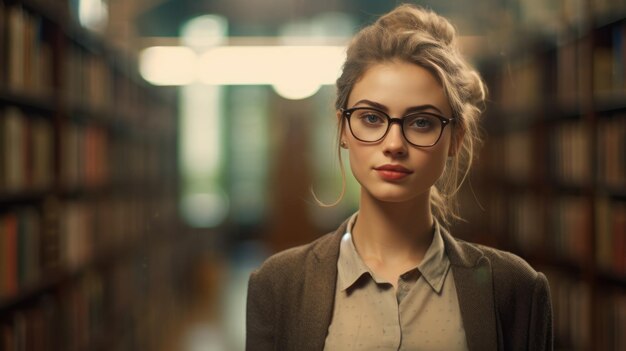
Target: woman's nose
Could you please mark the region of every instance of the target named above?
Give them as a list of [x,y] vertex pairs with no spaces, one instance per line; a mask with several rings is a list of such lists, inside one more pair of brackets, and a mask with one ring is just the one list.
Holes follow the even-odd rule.
[[408,148],[407,141],[404,136],[400,125],[396,123],[393,123],[383,141],[383,152],[388,155],[396,157],[406,155]]

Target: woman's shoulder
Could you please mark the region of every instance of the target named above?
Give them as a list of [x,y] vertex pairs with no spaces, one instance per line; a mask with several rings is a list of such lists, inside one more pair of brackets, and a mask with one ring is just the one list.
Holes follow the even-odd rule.
[[514,253],[500,249],[484,245],[462,241],[460,245],[468,245],[481,252],[484,258],[490,262],[493,280],[495,289],[506,292],[529,292],[539,288],[543,289],[547,282],[545,275],[537,270],[532,266],[523,258]]
[[337,251],[338,253],[339,236],[335,232],[331,232],[322,236],[315,240],[309,243],[284,250],[272,255],[263,262],[260,267],[255,270],[255,274],[260,275],[271,275],[277,278],[284,276],[292,277],[300,271],[302,271],[308,266],[316,261],[323,259]]
[[480,247],[486,257],[490,260],[493,270],[504,274],[514,274],[517,276],[531,278],[529,279],[534,279],[538,273],[526,260],[514,253],[488,246],[475,244]]

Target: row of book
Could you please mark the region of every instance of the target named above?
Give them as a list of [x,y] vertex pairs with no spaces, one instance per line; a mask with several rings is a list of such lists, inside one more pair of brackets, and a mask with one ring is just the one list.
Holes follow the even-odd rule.
[[175,203],[173,195],[151,194],[153,195],[120,193],[115,195],[108,194],[98,198],[58,200],[49,199],[41,206],[29,206],[17,208],[0,214],[0,286],[0,305],[3,300],[12,298],[46,283],[51,276],[69,274],[133,248],[148,236],[159,236],[170,225],[175,222]]
[[596,202],[596,233],[595,238],[596,258],[597,264],[601,271],[612,274],[619,277],[626,277],[626,202],[622,201],[612,200],[608,197],[600,197]]
[[546,199],[542,194],[526,193],[520,193],[511,197],[510,206],[509,228],[515,248],[524,253],[536,254],[540,252],[549,253],[558,260],[577,263],[585,262],[585,258],[590,256],[589,248],[590,236],[593,230],[593,224],[591,214],[591,205],[585,197],[579,196],[562,196],[555,199]]
[[[622,288],[608,287],[603,285],[596,287],[595,293],[592,293],[592,287],[581,279],[554,269],[544,270],[550,285],[553,308],[554,331],[555,343],[560,349],[577,350],[587,350],[591,349],[598,350],[616,351],[626,349],[626,336],[623,332],[626,328],[626,291]],[[588,326],[588,321],[592,322],[593,329]]]
[[626,151],[626,115],[618,115],[611,118],[602,119],[598,124],[597,145],[597,157],[598,179],[601,184],[611,189],[626,189]]
[[[545,174],[550,174],[552,179],[558,183],[566,185],[583,185],[591,181],[593,169],[591,158],[591,136],[587,124],[582,120],[575,121],[564,121],[540,136],[531,128],[524,128],[491,137],[488,141],[487,151],[488,157],[483,163],[484,170],[500,177],[508,182],[523,184],[545,178]],[[624,163],[619,159],[623,156],[616,150],[609,150],[607,162],[618,160],[617,164],[606,165],[602,170],[610,169],[610,177],[614,177]],[[614,143],[601,136],[598,141],[607,143],[606,148],[612,148]],[[611,129],[610,133],[620,136],[619,132]],[[543,145],[547,145],[547,150],[542,149]],[[550,139],[541,140],[546,137]]]
[[101,350],[158,350],[163,336],[167,334],[171,321],[175,320],[180,313],[175,303],[175,276],[172,272],[173,268],[181,265],[180,258],[173,254],[174,250],[163,248],[163,243],[151,244],[155,249],[149,251],[140,259],[131,258],[114,263],[107,270],[89,270],[84,272],[73,281],[46,292],[25,308],[4,312],[0,316],[0,350],[62,351]]
[[108,178],[109,162],[108,154],[109,147],[108,130],[100,126],[88,125],[81,125],[72,123],[64,126],[61,131],[61,179],[65,187],[70,188],[74,188],[79,186],[94,187],[101,186],[105,184]]
[[174,176],[176,171],[175,158],[175,146],[172,142],[173,139],[164,137],[165,133],[155,133],[148,130],[140,131],[129,131],[118,133],[108,128],[97,125],[68,123],[60,129],[61,137],[61,183],[66,188],[98,187],[111,184],[117,185],[140,184],[149,185]]
[[[595,257],[597,271],[616,277],[626,277],[626,202],[607,196],[598,196],[592,201],[587,196],[565,195],[554,198],[547,197],[543,194],[531,192],[509,192],[506,196],[495,194],[482,198],[487,213],[475,213],[471,220],[478,216],[489,219],[484,227],[495,233],[508,233],[511,237],[511,243],[515,250],[524,254],[539,255],[544,254],[552,257],[558,262],[567,262],[579,266],[587,262],[587,257]],[[590,251],[595,247],[595,255]]]
[[156,111],[154,103],[163,97],[151,95],[136,74],[129,76],[130,64],[122,59],[113,59],[114,55],[104,47],[95,47],[76,38],[68,37],[59,24],[51,23],[49,19],[41,15],[33,13],[19,2],[0,0],[0,94],[4,90],[27,97],[48,100],[61,97],[65,106],[70,112],[75,110],[99,115],[109,119],[120,118],[132,119],[153,115],[146,110]]
[[488,140],[487,158],[482,166],[491,174],[498,174],[509,182],[522,184],[534,181],[536,177],[543,178],[545,171],[552,175],[552,179],[558,184],[579,186],[589,183],[594,175],[597,179],[600,185],[612,190],[624,189],[626,185],[626,157],[623,150],[626,150],[626,115],[602,116],[597,123],[597,146],[595,160],[596,167],[593,167],[590,125],[585,120],[565,121],[553,127],[544,135],[550,138],[547,142],[549,148],[547,153],[541,151],[542,142],[532,128],[525,128],[492,137]]
[[12,193],[23,191],[36,191],[47,190],[52,184],[54,177],[54,132],[51,119],[44,116],[32,115],[26,115],[19,109],[15,107],[0,109],[0,194]]
[[115,133],[114,129],[94,123],[82,123],[70,122],[55,130],[52,117],[27,113],[16,107],[10,106],[5,108],[0,108],[0,196],[28,192],[32,193],[50,190],[55,181],[55,164],[58,159],[60,172],[60,184],[66,189],[99,187],[113,182],[124,184],[158,180],[175,173],[174,156],[174,144],[160,136],[166,133],[157,134],[148,130],[137,133]]
[[51,93],[53,82],[53,59],[50,34],[50,24],[38,15],[30,13],[18,4],[10,4],[5,1],[0,1],[0,81],[7,83],[6,89],[18,92],[26,92],[31,95],[40,96],[47,96]]

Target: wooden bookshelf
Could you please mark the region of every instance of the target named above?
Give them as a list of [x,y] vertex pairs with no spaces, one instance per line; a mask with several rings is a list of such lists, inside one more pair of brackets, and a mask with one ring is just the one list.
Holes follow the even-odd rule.
[[[551,35],[535,34],[512,49],[513,55],[485,60],[482,70],[490,88],[491,101],[485,118],[486,142],[471,181],[483,209],[468,210],[468,233],[483,233],[484,241],[514,252],[527,259],[533,266],[547,274],[551,285],[555,321],[555,349],[582,350],[626,350],[626,261],[626,73],[626,9],[618,2],[587,1],[582,12],[569,19],[564,10],[562,31]],[[473,196],[463,195],[467,207],[477,207]]]
[[155,349],[161,327],[158,321],[175,314],[174,268],[180,265],[182,248],[186,241],[181,236],[175,206],[177,195],[177,148],[176,103],[173,95],[151,87],[139,77],[134,60],[112,49],[104,39],[81,28],[70,16],[69,1],[0,0],[0,349],[70,350]]

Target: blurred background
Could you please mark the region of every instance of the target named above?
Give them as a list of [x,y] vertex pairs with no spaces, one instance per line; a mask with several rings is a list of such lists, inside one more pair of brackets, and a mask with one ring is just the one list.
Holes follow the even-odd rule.
[[[348,171],[347,195],[335,208],[323,208],[315,202],[312,191],[325,203],[336,201],[342,189],[337,150],[333,84],[340,71],[348,40],[355,32],[398,4],[394,1],[356,0],[0,0],[0,350],[244,350],[246,284],[250,272],[272,253],[310,241],[333,229],[357,208],[359,188]],[[450,228],[455,236],[514,252],[548,275],[554,308],[555,344],[557,350],[626,350],[626,2],[606,0],[428,0],[415,2],[448,17],[459,30],[461,49],[486,79],[491,96],[480,126],[486,139],[479,158],[460,195],[463,221]]]

